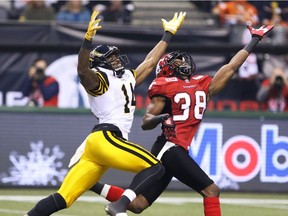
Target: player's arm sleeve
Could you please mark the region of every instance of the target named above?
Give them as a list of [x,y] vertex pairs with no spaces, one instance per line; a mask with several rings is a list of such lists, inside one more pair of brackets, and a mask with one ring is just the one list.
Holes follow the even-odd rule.
[[212,77],[208,76],[204,76],[202,80],[201,78],[201,83],[200,83],[203,88],[207,90],[207,93],[212,80]]
[[100,82],[99,83],[99,87],[97,89],[93,90],[87,90],[86,88],[87,93],[95,97],[102,95],[108,90],[109,86],[109,81],[107,75],[103,72],[96,72],[96,73],[98,77]]
[[129,70],[131,71],[135,79],[136,79],[137,75],[136,70],[134,69]]
[[165,80],[164,80],[157,78],[153,80],[149,87],[148,91],[148,95],[150,99],[157,96],[163,97],[167,98],[166,97],[169,93],[169,89],[167,85],[167,81],[166,83]]
[[203,75],[205,76],[199,76],[200,78],[198,80],[198,84],[205,92],[207,95],[209,92],[209,87],[213,78],[207,75]]

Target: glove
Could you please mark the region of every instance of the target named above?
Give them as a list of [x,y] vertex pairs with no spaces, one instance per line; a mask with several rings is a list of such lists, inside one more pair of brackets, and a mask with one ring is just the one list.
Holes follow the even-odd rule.
[[168,118],[171,116],[167,113],[159,115],[156,117],[159,119],[159,123],[160,123],[168,119]]
[[163,121],[162,125],[162,129],[163,133],[165,136],[166,140],[170,140],[169,139],[176,136],[175,127],[175,122],[174,122],[172,117],[170,115],[168,119],[167,117],[167,119]]
[[151,119],[149,125],[150,123],[151,127],[156,127],[156,126],[164,121],[170,117],[171,116],[167,113],[165,114],[158,115],[154,117]]
[[162,23],[164,30],[169,32],[174,35],[175,35],[177,31],[182,24],[185,18],[186,14],[186,12],[180,12],[179,17],[177,11],[174,15],[173,19],[168,22],[164,19],[160,19],[162,20]]
[[89,41],[93,41],[92,40],[96,33],[96,31],[102,28],[103,27],[98,25],[101,19],[96,19],[96,18],[99,13],[98,11],[94,11],[91,16],[87,31],[85,35],[85,39]]
[[249,30],[252,36],[253,37],[257,37],[261,40],[264,36],[265,35],[273,29],[274,27],[275,26],[271,25],[266,26],[264,25],[257,29],[254,28],[248,25],[247,27]]

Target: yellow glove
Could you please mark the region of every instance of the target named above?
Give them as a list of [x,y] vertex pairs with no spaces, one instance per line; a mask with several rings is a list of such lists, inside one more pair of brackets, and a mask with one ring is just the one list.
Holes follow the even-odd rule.
[[162,20],[162,23],[164,30],[169,32],[173,34],[174,35],[175,35],[177,31],[182,24],[185,18],[186,14],[186,12],[180,12],[178,17],[178,15],[177,11],[174,15],[173,19],[168,22],[164,19],[160,19]]
[[85,39],[89,41],[93,41],[92,40],[96,33],[96,31],[102,28],[103,27],[98,25],[101,19],[96,19],[97,16],[99,12],[98,11],[94,11],[91,16],[91,17],[88,27],[87,31],[85,35]]

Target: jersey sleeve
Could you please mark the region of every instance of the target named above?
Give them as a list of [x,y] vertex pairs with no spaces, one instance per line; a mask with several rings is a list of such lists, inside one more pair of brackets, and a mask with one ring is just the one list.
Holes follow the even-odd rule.
[[135,69],[131,69],[131,71],[135,79],[136,79],[137,75],[136,70]]
[[195,75],[197,76],[193,76],[192,79],[196,80],[199,87],[205,91],[207,93],[208,93],[209,87],[211,83],[212,79],[213,78],[207,75]]
[[99,96],[105,93],[108,89],[109,85],[109,81],[107,76],[106,73],[97,71],[96,73],[98,77],[100,82],[99,83],[99,87],[96,89],[91,91],[86,89],[87,93],[95,97],[98,96]]
[[173,88],[171,85],[171,83],[175,82],[175,83],[177,82],[177,78],[172,77],[170,78],[161,77],[159,78],[154,79],[149,87],[148,91],[148,95],[150,99],[151,99],[156,96],[160,96],[167,97]]
[[125,69],[127,73],[127,70],[132,74],[136,81],[137,73],[135,69],[128,68],[130,69]]

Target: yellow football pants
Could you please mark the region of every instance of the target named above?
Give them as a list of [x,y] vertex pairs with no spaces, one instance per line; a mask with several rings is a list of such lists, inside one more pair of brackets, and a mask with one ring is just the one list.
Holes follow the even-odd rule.
[[113,132],[107,131],[97,131],[91,133],[87,138],[85,150],[78,163],[75,164],[66,176],[60,188],[57,192],[64,198],[68,207],[82,194],[89,189],[99,181],[108,168],[112,168],[137,173],[159,162],[151,153],[142,147],[134,143],[126,141],[127,140],[117,137]]

